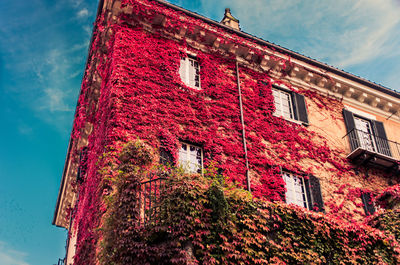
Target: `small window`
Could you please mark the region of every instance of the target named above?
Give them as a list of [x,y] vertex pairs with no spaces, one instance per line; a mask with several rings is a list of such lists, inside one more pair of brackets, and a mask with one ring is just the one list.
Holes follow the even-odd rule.
[[355,126],[360,144],[361,148],[374,152],[376,151],[376,146],[374,134],[372,127],[372,125],[370,121],[361,117],[354,116]]
[[181,147],[179,151],[179,165],[187,171],[191,173],[201,173],[202,171],[203,152],[201,147],[186,143],[182,142]]
[[199,63],[195,58],[189,57],[182,57],[181,60],[179,72],[180,74],[181,80],[188,86],[195,89],[201,89],[200,78],[200,67]]
[[274,115],[289,120],[294,120],[302,122],[304,124],[308,124],[308,115],[304,96],[299,94],[292,91],[288,91],[273,84],[272,93],[274,98],[275,110]]
[[279,116],[281,116],[288,119],[292,119],[294,118],[293,111],[293,107],[291,97],[289,93],[281,90],[273,89],[272,88],[272,93],[274,97],[275,109],[274,115]]
[[307,195],[307,186],[304,178],[291,174],[287,172],[283,172],[283,178],[286,184],[286,203],[290,204],[294,204],[308,209],[308,204],[309,206]]
[[318,178],[312,175],[304,176],[298,176],[294,174],[288,172],[281,169],[281,174],[286,185],[285,201],[289,204],[294,204],[305,208],[311,210],[318,212],[324,212],[324,205],[321,192],[321,188],[320,183]]

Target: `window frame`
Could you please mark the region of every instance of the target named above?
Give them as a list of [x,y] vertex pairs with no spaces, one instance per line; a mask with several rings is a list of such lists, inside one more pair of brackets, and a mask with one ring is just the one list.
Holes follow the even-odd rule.
[[[274,116],[281,117],[288,120],[295,120],[294,110],[293,105],[293,101],[291,93],[282,89],[272,88],[272,94],[274,98],[274,102],[275,110],[273,114]],[[288,104],[290,117],[285,116],[283,110],[283,99],[282,95],[286,95],[288,99]],[[279,97],[280,113],[277,113],[278,108],[277,107],[278,103],[274,93],[275,90],[278,94],[279,92]]]
[[[191,173],[196,173],[203,174],[203,163],[204,151],[202,146],[184,141],[180,141],[180,148],[178,152],[178,156],[177,163],[179,167],[183,168],[186,172]],[[201,150],[200,151],[200,165],[197,165],[197,171],[193,171],[191,170],[190,163],[192,163],[190,159],[191,154],[190,153],[190,147]],[[187,160],[181,161],[181,150],[183,145],[186,145],[188,149],[186,151],[186,159]]]
[[[369,119],[363,117],[353,113],[353,117],[355,125],[355,129],[357,130],[357,134],[359,141],[359,146],[364,149],[374,152],[378,152],[376,136],[376,134],[373,122]],[[365,123],[370,131],[370,132],[362,130],[363,129],[357,127],[359,123],[356,121],[360,121]],[[364,139],[365,135],[366,133],[368,136],[368,140]]]
[[[321,186],[319,178],[318,178],[311,174],[306,174],[296,173],[292,171],[283,168],[279,165],[281,178],[285,183],[286,188],[286,182],[284,178],[284,173],[295,176],[302,179],[302,182],[305,188],[304,189],[306,197],[305,198],[307,207],[301,206],[311,211],[318,212],[325,212],[324,202],[323,200]],[[285,193],[285,197],[281,198],[286,202],[286,190]],[[303,199],[303,204],[305,202]]]
[[358,131],[360,129],[356,127],[356,119],[359,119],[370,122],[369,123],[371,131],[370,136],[371,136],[375,151],[371,151],[373,152],[391,157],[394,157],[386,134],[385,127],[384,123],[380,121],[374,119],[368,118],[364,116],[349,110],[346,106],[343,111],[343,118],[347,131],[348,138],[351,152],[359,148],[366,150],[370,150],[362,146]]
[[[280,117],[286,120],[297,124],[301,124],[307,126],[309,125],[308,113],[306,101],[304,96],[281,85],[280,86],[276,84],[272,84],[271,92],[274,99],[275,110],[273,114],[275,117]],[[276,114],[276,99],[272,91],[276,91],[281,94],[279,95],[286,94],[289,99],[288,103],[292,117],[287,117],[282,115],[282,110],[280,114]],[[280,96],[280,100],[282,97]]]
[[[201,90],[201,80],[200,69],[201,69],[199,60],[196,57],[189,54],[186,54],[186,56],[181,56],[180,60],[179,75],[182,82],[187,86],[196,90]],[[191,63],[193,63],[193,67],[194,71],[193,74],[193,78],[191,78],[190,71]],[[197,79],[196,81],[196,77],[198,77],[198,86],[196,85]],[[197,63],[197,67],[195,66]]]
[[[310,204],[309,199],[308,197],[311,191],[309,190],[309,186],[306,179],[305,180],[304,176],[299,176],[288,171],[282,170],[281,175],[285,184],[285,202],[288,204],[293,204],[304,208],[310,210]],[[301,187],[302,191],[301,196],[302,194],[302,205],[300,205],[294,202],[290,202],[290,203],[287,202],[289,190],[295,194],[292,194],[295,199],[296,200],[300,198],[295,198],[297,193],[296,194],[295,187],[295,181],[298,180],[301,182]],[[288,186],[289,185],[287,180],[285,179],[290,178],[294,181],[292,181],[293,189],[289,189]]]

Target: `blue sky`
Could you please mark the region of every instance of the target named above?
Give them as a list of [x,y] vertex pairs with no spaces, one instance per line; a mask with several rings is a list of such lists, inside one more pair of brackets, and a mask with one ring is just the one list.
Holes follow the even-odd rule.
[[[79,91],[93,22],[98,1],[80,0],[2,0],[0,4],[0,113],[1,125],[0,136],[2,141],[0,152],[0,265],[39,265],[56,263],[59,257],[63,257],[66,235],[64,230],[51,225],[77,98]],[[303,0],[280,1],[276,0],[221,0],[217,3],[213,0],[177,0],[170,2],[219,21],[223,17],[224,7],[230,7],[234,16],[240,20],[242,30],[267,40],[355,74],[393,89],[400,90],[400,0],[338,0],[334,2]]]

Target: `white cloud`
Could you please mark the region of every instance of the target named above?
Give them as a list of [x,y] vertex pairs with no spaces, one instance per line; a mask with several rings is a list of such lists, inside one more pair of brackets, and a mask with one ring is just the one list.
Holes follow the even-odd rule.
[[84,1],[82,0],[70,0],[70,1],[74,8],[75,7],[76,8],[77,7]]
[[83,27],[84,32],[88,35],[89,39],[90,38],[92,34],[92,27],[88,25],[86,25],[84,26]]
[[339,39],[343,48],[342,52],[339,52],[339,57],[336,63],[343,67],[362,63],[369,60],[383,56],[392,56],[395,54],[399,54],[398,45],[394,45],[393,41],[399,43],[395,38],[400,32],[399,28],[400,24],[399,8],[394,5],[395,2],[378,0],[360,0],[353,6],[354,16],[348,25],[348,29]]
[[57,112],[69,112],[74,109],[66,102],[71,102],[71,98],[73,90],[69,85],[70,84],[69,80],[75,77],[76,69],[74,72],[72,68],[75,60],[79,60],[80,58],[71,57],[71,54],[73,54],[78,50],[84,49],[86,45],[77,44],[66,50],[54,49],[49,51],[44,57],[44,61],[45,63],[39,66],[37,71],[37,77],[44,86],[40,96],[35,104],[37,110],[44,111],[49,111],[50,113]]
[[68,112],[73,110],[71,106],[70,106],[66,103],[66,99],[68,96],[66,92],[58,88],[45,88],[44,93],[43,97],[38,101],[44,104],[40,105],[39,104],[39,109],[45,110],[49,110],[51,112],[61,111],[62,112]]
[[77,17],[80,18],[84,18],[88,17],[89,13],[88,9],[86,8],[82,8],[84,9],[79,10],[77,14]]
[[[396,90],[400,92],[400,65],[398,64],[394,66],[393,65],[393,69],[388,75],[385,79],[385,84],[388,84],[388,88],[389,87]],[[400,61],[400,56],[398,56],[392,59],[395,60],[398,62]]]
[[21,123],[22,124],[19,124],[18,128],[18,132],[23,135],[31,135],[33,131],[33,129],[29,126],[25,124]]
[[338,67],[347,67],[363,63],[381,57],[389,57],[400,53],[399,47],[400,43],[400,9],[399,0],[358,0],[354,1],[338,0],[334,2],[307,0],[282,1],[278,0],[253,0],[250,5],[247,1],[239,0],[221,0],[221,8],[215,8],[215,2],[210,0],[201,0],[202,6],[205,14],[222,19],[224,7],[231,7],[233,15],[239,19],[243,30],[268,40]]
[[25,261],[27,254],[23,252],[17,251],[10,248],[4,242],[0,241],[0,261],[2,265],[28,265],[30,264]]

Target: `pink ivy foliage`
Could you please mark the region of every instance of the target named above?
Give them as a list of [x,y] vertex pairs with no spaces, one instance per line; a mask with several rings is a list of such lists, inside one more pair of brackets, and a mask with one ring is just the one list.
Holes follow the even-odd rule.
[[399,204],[400,202],[400,185],[394,185],[382,191],[375,199],[375,200],[381,207],[386,208],[390,206],[394,206],[391,204]]
[[[117,174],[113,165],[117,163],[116,152],[121,149],[124,143],[140,138],[156,149],[162,147],[171,152],[176,162],[180,140],[195,142],[204,148],[204,164],[216,163],[227,179],[245,187],[245,166],[234,58],[222,57],[217,51],[204,52],[191,48],[184,39],[179,42],[163,37],[158,31],[148,33],[134,20],[134,16],[121,15],[119,24],[111,24],[101,13],[97,20],[88,62],[77,107],[72,138],[79,138],[87,122],[94,125],[89,138],[87,171],[84,182],[79,188],[79,201],[76,207],[75,222],[78,232],[76,264],[91,264],[94,259],[96,245],[99,239],[95,230],[100,224],[100,218],[105,209],[101,201],[104,190],[104,178],[111,178]],[[299,124],[289,122],[273,115],[275,107],[271,91],[272,81],[268,73],[262,73],[240,66],[240,77],[242,90],[250,169],[252,174],[252,194],[256,197],[272,201],[281,201],[285,191],[285,185],[280,173],[279,166],[304,175],[313,173],[315,169],[326,167],[339,178],[353,174],[349,163],[339,155],[341,151],[330,147],[324,137]],[[178,28],[184,23],[190,33],[198,27],[215,32],[220,30],[198,19],[192,18],[152,1],[122,1],[122,7],[129,6],[137,16],[150,18],[156,13],[164,14],[171,28]],[[179,75],[180,58],[186,54],[186,50],[196,53],[201,69],[201,90],[192,89],[182,82]],[[319,108],[329,110],[334,117],[338,117],[343,106],[341,102],[305,89],[297,91],[316,103]],[[325,205],[336,218],[352,220],[354,213],[342,212],[343,204],[329,199]],[[100,94],[95,104],[91,100],[93,92],[93,73],[101,78]],[[346,198],[355,201],[361,190],[342,187],[337,190],[338,195],[346,193]],[[307,157],[318,163],[304,168],[299,162]],[[252,43],[248,39],[236,37],[237,43]],[[104,33],[112,32],[104,43]],[[291,64],[289,56],[286,63]],[[279,85],[282,81],[273,81]],[[290,84],[284,84],[291,89]]]

